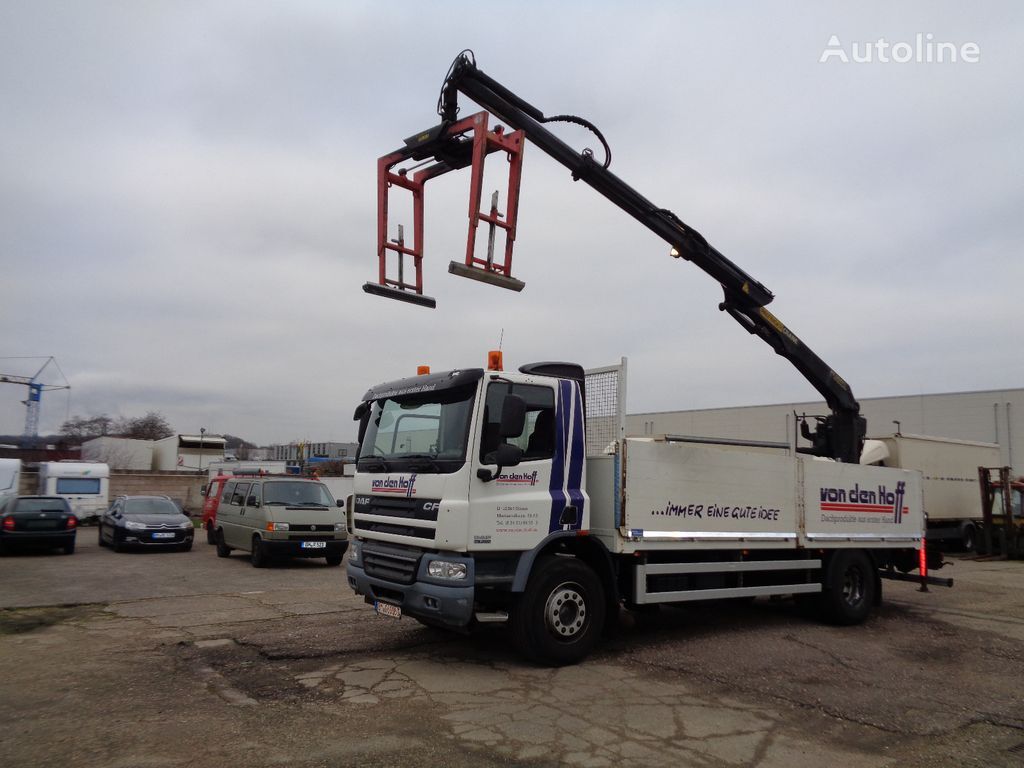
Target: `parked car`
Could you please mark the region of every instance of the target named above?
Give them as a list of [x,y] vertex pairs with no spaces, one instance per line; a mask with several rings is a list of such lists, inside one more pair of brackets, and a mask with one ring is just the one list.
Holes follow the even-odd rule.
[[11,497],[4,503],[0,515],[0,551],[19,545],[28,545],[42,547],[61,548],[65,554],[73,554],[75,548],[78,519],[73,513],[67,500],[57,496],[43,496],[26,495]]
[[228,557],[233,549],[250,552],[253,567],[265,567],[274,558],[280,556],[303,557],[324,557],[329,566],[340,566],[348,543],[343,501],[335,502],[326,486],[315,480],[279,477],[246,478],[234,477],[224,485],[216,518],[217,556]]
[[99,546],[111,546],[116,552],[128,547],[177,548],[187,552],[192,546],[195,530],[192,522],[168,496],[123,496],[116,499],[107,511],[101,516],[98,527]]

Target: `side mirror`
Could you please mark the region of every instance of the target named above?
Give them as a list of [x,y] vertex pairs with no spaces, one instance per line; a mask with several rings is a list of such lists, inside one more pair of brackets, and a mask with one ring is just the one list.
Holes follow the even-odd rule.
[[207,496],[208,491],[208,487],[205,483],[201,487],[200,492],[203,497]]
[[489,482],[497,478],[501,473],[505,467],[513,467],[517,465],[521,462],[523,453],[522,449],[509,443],[502,443],[497,448],[495,452],[495,462],[498,468],[493,472],[486,468],[481,468],[477,470],[477,477],[484,482]]
[[501,437],[515,437],[521,435],[525,427],[526,413],[525,401],[519,395],[507,394],[503,401],[499,433]]
[[345,504],[344,500],[339,498],[336,502],[337,507],[342,508],[344,508]]
[[502,443],[497,448],[495,454],[495,459],[496,463],[499,467],[499,474],[502,467],[514,467],[521,463],[523,450],[517,446],[507,443]]
[[366,415],[369,410],[369,403],[365,402],[361,402],[356,408],[354,412],[353,419],[355,421],[359,421]]

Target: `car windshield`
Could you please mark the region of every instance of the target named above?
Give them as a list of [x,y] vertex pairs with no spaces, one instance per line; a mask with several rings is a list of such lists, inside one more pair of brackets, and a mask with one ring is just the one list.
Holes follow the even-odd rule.
[[66,502],[62,499],[58,498],[23,498],[16,501],[15,512],[64,512],[68,511]]
[[476,387],[475,383],[471,386],[458,387],[430,393],[384,399],[374,402],[361,445],[358,464],[360,471],[385,471],[414,469],[419,472],[450,473],[458,470],[465,462],[470,418]]
[[153,498],[144,498],[140,499],[129,499],[125,501],[124,509],[126,514],[160,514],[175,515],[180,513],[176,505],[171,501],[167,499]]
[[277,504],[284,504],[290,506],[331,506],[333,501],[325,486],[317,482],[285,481],[283,482],[268,482],[263,484],[263,494],[264,504],[270,505]]

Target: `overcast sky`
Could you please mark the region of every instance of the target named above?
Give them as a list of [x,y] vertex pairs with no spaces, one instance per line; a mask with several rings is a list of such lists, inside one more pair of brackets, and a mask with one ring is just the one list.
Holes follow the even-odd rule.
[[[774,3],[598,2],[491,4],[400,2],[54,2],[6,0],[0,7],[0,357],[54,355],[73,389],[43,396],[41,432],[55,431],[68,416],[164,414],[178,432],[229,432],[259,443],[353,439],[352,410],[369,384],[413,374],[418,363],[441,369],[481,366],[502,335],[506,366],[560,358],[595,367],[628,357],[631,412],[800,401],[816,394],[794,369],[717,309],[721,289],[695,266],[668,258],[667,246],[532,146],[526,152],[514,273],[527,284],[521,295],[448,275],[447,262],[464,254],[468,175],[456,173],[427,185],[425,290],[439,300],[435,311],[365,295],[360,286],[376,277],[376,159],[435,122],[436,95],[450,62],[462,48],[474,49],[479,66],[548,114],[582,114],[602,128],[613,149],[612,170],[654,202],[671,209],[777,296],[770,308],[864,397],[1023,386],[1024,100],[1024,7],[1017,3]],[[980,49],[977,63],[819,61],[834,34],[849,57],[854,43],[914,41],[918,34]],[[0,384],[0,433],[23,430],[25,388]],[[558,133],[576,147],[596,146],[589,134],[570,127]],[[0,360],[0,373],[33,373],[33,361]],[[411,225],[406,206],[395,202],[392,223]],[[51,366],[43,380],[62,382]]]

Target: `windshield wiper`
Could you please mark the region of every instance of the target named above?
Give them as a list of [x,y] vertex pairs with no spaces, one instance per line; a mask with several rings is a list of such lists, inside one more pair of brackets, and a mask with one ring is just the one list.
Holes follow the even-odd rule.
[[424,459],[428,461],[433,469],[440,471],[442,467],[435,455],[424,453],[412,453],[408,454],[404,454],[399,457],[404,460],[419,460]]
[[365,463],[366,470],[374,471],[379,471],[390,472],[390,466],[387,460],[379,456],[368,456],[360,458],[359,463],[361,464]]
[[318,502],[297,502],[290,505],[290,506],[301,507],[313,507],[328,508],[328,505]]

